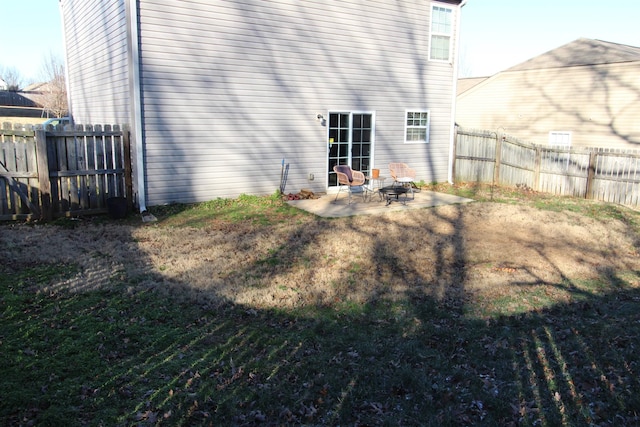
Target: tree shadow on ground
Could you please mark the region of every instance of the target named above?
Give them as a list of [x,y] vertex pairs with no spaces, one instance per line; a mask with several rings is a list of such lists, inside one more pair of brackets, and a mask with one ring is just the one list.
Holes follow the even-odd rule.
[[[622,276],[612,269],[603,269],[592,290],[565,282],[547,283],[569,292],[568,302],[506,315],[481,312],[466,287],[470,279],[465,231],[469,227],[460,207],[441,215],[442,224],[429,229],[417,215],[400,224],[391,216],[378,219],[378,231],[368,231],[358,219],[345,219],[346,227],[362,231],[362,241],[371,242],[360,259],[361,268],[375,268],[377,279],[362,300],[350,298],[347,291],[362,292],[352,260],[338,272],[338,282],[348,288],[309,304],[289,308],[243,304],[222,297],[203,298],[195,291],[187,296],[189,281],[170,279],[152,265],[131,234],[129,241],[121,241],[132,228],[110,231],[107,223],[95,229],[83,228],[59,238],[59,247],[77,245],[77,256],[89,259],[78,275],[66,273],[51,282],[39,283],[37,275],[19,276],[24,267],[3,268],[5,289],[2,343],[8,357],[3,389],[14,390],[0,405],[1,417],[12,422],[129,425],[484,425],[633,424],[639,422],[638,339],[640,328],[638,276]],[[302,223],[265,253],[272,259],[292,259],[326,235],[316,229],[308,231]],[[292,266],[269,270],[262,255],[236,273],[239,278],[259,274],[274,281]],[[424,254],[414,254],[419,263],[407,263],[398,250],[409,235],[419,232],[425,234]],[[127,269],[113,264],[134,257],[150,264],[145,277],[128,277]],[[80,242],[78,231],[104,237],[98,246]],[[25,249],[5,234],[2,242],[15,253]],[[112,258],[110,248],[119,245],[128,248],[119,260]],[[513,286],[526,287],[532,283],[514,281]],[[26,235],[25,248],[37,237]],[[323,220],[321,230],[333,223]]]

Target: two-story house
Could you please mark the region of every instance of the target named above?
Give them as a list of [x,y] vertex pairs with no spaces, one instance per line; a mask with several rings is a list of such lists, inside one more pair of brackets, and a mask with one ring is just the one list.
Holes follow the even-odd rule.
[[338,184],[332,166],[343,163],[368,173],[374,167],[385,171],[389,162],[406,162],[417,170],[417,180],[442,181],[449,179],[453,138],[459,21],[464,1],[321,0],[166,1],[152,0],[60,0],[64,29],[70,113],[77,124],[128,124],[132,130],[135,191],[139,207],[177,202],[194,202],[243,194],[270,194],[280,187],[283,159],[287,169],[286,190],[309,189],[315,192],[333,192]]

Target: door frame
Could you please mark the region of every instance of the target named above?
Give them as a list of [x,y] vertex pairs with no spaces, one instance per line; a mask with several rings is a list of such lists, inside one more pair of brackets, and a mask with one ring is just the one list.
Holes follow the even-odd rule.
[[369,157],[370,161],[369,165],[370,169],[375,168],[374,156],[375,152],[375,140],[376,118],[376,114],[375,110],[363,110],[335,109],[333,110],[328,110],[327,113],[325,143],[326,150],[325,157],[325,187],[328,194],[334,193],[339,191],[339,185],[333,186],[329,186],[329,175],[331,171],[329,169],[330,142],[329,143],[330,126],[329,126],[331,114],[349,114],[349,130],[348,153],[348,165],[352,166],[352,158],[353,114],[367,114],[371,115],[371,129],[370,152]]

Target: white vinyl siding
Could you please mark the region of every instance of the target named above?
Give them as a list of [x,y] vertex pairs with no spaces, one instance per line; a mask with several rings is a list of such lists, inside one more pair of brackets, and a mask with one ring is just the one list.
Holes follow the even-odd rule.
[[125,8],[123,0],[115,1],[91,0],[77,1],[61,0],[61,12],[65,21],[66,58],[72,111],[76,123],[85,124],[129,124],[129,89],[127,51],[127,34]]
[[[316,112],[367,110],[376,112],[377,123],[376,150],[374,164],[384,170],[388,162],[411,158],[424,180],[446,180],[447,172],[452,77],[450,68],[429,62],[419,75],[415,60],[425,56],[429,46],[429,8],[407,8],[384,1],[327,3],[323,1],[304,1],[283,0],[248,4],[230,2],[208,5],[186,1],[174,8],[161,1],[141,2],[142,60],[150,204],[192,199],[205,200],[219,196],[233,196],[241,192],[272,193],[278,187],[282,158],[290,165],[286,190],[295,192],[303,188],[325,192],[326,145],[325,128],[315,120]],[[404,125],[396,119],[404,115],[406,104],[439,110],[439,121],[433,120],[433,145],[428,151],[402,150],[395,146],[404,139]],[[305,179],[310,172],[317,178],[313,181]]]

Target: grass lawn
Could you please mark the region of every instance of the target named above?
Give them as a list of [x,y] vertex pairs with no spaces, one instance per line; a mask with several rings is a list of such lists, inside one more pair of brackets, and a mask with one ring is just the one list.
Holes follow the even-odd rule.
[[[621,272],[601,267],[599,277],[573,278],[533,287],[517,287],[497,298],[478,298],[471,306],[465,297],[453,293],[440,299],[412,291],[393,298],[373,298],[365,302],[346,299],[282,308],[221,302],[135,285],[145,279],[114,271],[107,287],[70,291],[56,288],[80,273],[75,263],[21,264],[19,269],[4,260],[0,267],[0,348],[2,365],[0,415],[5,425],[124,426],[382,425],[595,426],[640,425],[640,269],[633,267]],[[153,227],[196,227],[213,214],[218,225],[250,222],[259,228],[280,222],[317,221],[272,199],[242,197],[235,201],[214,201],[203,205],[163,207],[153,211],[162,221]],[[637,236],[639,214],[616,206],[601,205],[501,189],[438,186],[433,188],[486,201],[525,204],[535,209],[571,212],[582,217],[626,221]],[[43,227],[62,228],[75,225],[65,221]],[[559,288],[569,289],[570,298],[557,296]],[[276,256],[262,261],[277,263]]]

